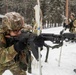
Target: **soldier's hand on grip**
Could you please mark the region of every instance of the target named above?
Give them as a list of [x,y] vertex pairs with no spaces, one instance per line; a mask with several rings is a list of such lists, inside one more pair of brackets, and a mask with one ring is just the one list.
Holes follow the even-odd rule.
[[34,40],[35,45],[39,46],[37,47],[42,47],[44,44],[44,40],[42,36],[40,35],[38,36],[36,36],[36,38]]
[[19,52],[25,49],[26,45],[26,41],[25,43],[26,39],[22,39],[20,40],[16,43],[14,45],[14,49],[18,52]]

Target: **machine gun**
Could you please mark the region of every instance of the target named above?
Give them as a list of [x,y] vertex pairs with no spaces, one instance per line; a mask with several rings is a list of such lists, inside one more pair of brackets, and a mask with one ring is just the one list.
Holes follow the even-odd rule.
[[[20,41],[22,38],[24,43],[25,42],[26,43],[27,41],[27,46],[29,46],[30,47],[33,54],[36,59],[38,60],[38,47],[42,47],[41,48],[44,46],[47,47],[47,52],[49,49],[49,47],[53,49],[55,48],[59,48],[59,47],[63,46],[63,41],[66,41],[66,38],[69,42],[71,40],[75,40],[75,34],[71,33],[67,33],[61,34],[57,35],[59,34],[49,34],[43,33],[38,36],[35,34],[31,32],[27,32],[23,31],[22,34],[16,37],[12,37],[17,41]],[[53,46],[47,45],[45,42],[46,41],[50,41],[54,44],[56,45]],[[47,53],[45,62],[46,61],[47,62],[48,55],[48,51]],[[30,71],[31,69],[31,61],[30,63]]]
[[[75,40],[75,34],[71,33],[55,34],[50,34],[42,33],[38,36],[35,34],[31,32],[25,32],[23,31],[21,35],[17,37],[15,37],[15,40],[19,40],[23,39],[25,43],[27,39],[27,45],[30,47],[33,54],[38,61],[38,53],[37,48],[39,47],[43,47],[43,46],[52,48],[52,49],[61,47],[63,45],[63,41],[69,40],[67,41],[74,40]],[[50,41],[54,44],[56,44],[54,46],[50,46],[44,43],[46,41]]]

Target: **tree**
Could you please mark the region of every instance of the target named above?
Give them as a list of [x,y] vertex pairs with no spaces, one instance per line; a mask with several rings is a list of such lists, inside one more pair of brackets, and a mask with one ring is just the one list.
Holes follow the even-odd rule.
[[[34,19],[34,11],[33,7],[37,4],[37,1],[35,0],[0,0],[0,14],[5,14],[8,10],[8,12],[13,11],[19,12],[20,14],[24,16],[25,20],[26,23],[30,23],[31,25],[32,21],[33,17]],[[40,0],[40,4],[43,15],[43,21],[45,24],[46,20],[54,22],[59,22],[57,23],[61,22],[60,23],[63,21],[62,14],[65,14],[65,0]],[[76,0],[69,0],[70,4],[69,2],[69,7],[70,11],[72,11],[76,13]]]

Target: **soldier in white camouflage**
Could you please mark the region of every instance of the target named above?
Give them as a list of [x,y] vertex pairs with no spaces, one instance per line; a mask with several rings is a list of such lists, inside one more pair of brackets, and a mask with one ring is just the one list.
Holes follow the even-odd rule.
[[[2,20],[2,26],[0,30],[0,75],[2,75],[3,72],[8,69],[14,74],[12,75],[26,75],[27,65],[26,57],[24,53],[20,53],[22,54],[18,57],[16,56],[18,56],[18,52],[24,49],[25,44],[21,43],[17,43],[16,45],[15,41],[10,38],[12,36],[17,36],[21,34],[21,29],[24,28],[24,19],[19,13],[13,12],[9,12],[5,14]],[[21,60],[22,60],[23,63],[19,62],[19,61],[16,61],[16,58],[20,59]],[[20,63],[25,67],[22,68],[20,64]],[[26,61],[23,61],[24,60]]]

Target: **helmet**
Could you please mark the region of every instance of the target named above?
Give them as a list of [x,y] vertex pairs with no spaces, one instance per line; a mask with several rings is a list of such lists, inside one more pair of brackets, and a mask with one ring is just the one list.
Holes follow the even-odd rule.
[[4,31],[11,30],[18,30],[22,28],[23,28],[24,24],[24,19],[19,13],[13,12],[8,12],[10,13],[6,13],[2,20],[2,27]]

